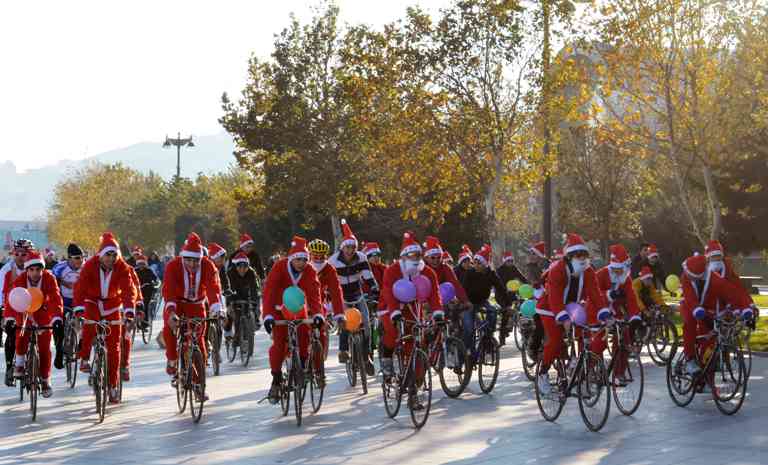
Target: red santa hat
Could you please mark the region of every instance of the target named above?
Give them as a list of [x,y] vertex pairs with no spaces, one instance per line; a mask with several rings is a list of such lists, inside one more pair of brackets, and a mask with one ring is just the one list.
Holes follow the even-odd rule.
[[485,266],[489,266],[491,262],[492,250],[490,244],[484,244],[474,257],[475,259]]
[[294,236],[291,242],[291,247],[288,253],[288,257],[288,261],[299,258],[309,259],[309,252],[307,246],[307,242],[305,238],[298,236]]
[[503,253],[502,263],[504,263],[508,261],[512,262],[514,261],[514,257],[512,253],[513,252],[507,251]]
[[214,242],[208,243],[208,250],[210,259],[215,259],[225,255],[226,251],[222,246]]
[[542,258],[546,258],[546,246],[545,242],[541,241],[539,241],[531,246],[529,249],[530,252]]
[[691,278],[695,279],[699,279],[703,278],[706,272],[707,268],[707,258],[703,255],[696,255],[686,259],[683,265],[683,269]]
[[180,256],[186,258],[194,258],[201,259],[203,255],[203,249],[202,242],[199,236],[195,232],[190,232],[184,244],[180,253]]
[[142,264],[147,265],[148,261],[146,256],[142,254],[141,254],[137,256],[135,261],[137,265],[140,264]]
[[231,259],[231,263],[236,266],[237,265],[241,263],[250,264],[249,258],[248,257],[244,252],[240,251]]
[[424,247],[425,249],[424,256],[431,256],[438,255],[442,257],[443,251],[440,242],[438,238],[434,236],[427,236]]
[[458,264],[460,264],[464,261],[470,259],[472,259],[473,255],[472,251],[468,245],[464,244],[458,256]]
[[120,254],[119,250],[119,246],[114,236],[111,232],[106,232],[102,234],[100,240],[100,244],[98,254],[100,257],[110,252],[114,252]]
[[241,249],[249,245],[253,245],[255,243],[254,242],[251,236],[246,233],[242,233],[240,237],[239,249]]
[[648,246],[648,250],[647,257],[650,258],[654,258],[659,256],[658,248],[655,244],[651,244]]
[[617,244],[609,247],[610,257],[610,261],[608,266],[611,268],[626,268],[630,265],[631,261],[628,253],[625,247],[621,244]]
[[401,257],[409,254],[419,252],[417,253],[422,253],[422,248],[414,238],[413,233],[408,231],[403,234],[403,238],[400,255]]
[[722,245],[719,241],[715,240],[710,240],[707,245],[705,249],[705,254],[707,258],[711,258],[713,256],[724,256],[724,249]]
[[578,234],[572,233],[568,233],[566,238],[565,253],[567,255],[578,252],[583,251],[587,252],[589,251],[583,239]]
[[375,254],[381,254],[381,250],[377,242],[367,242],[363,250],[364,254],[368,257]]
[[446,250],[444,250],[442,256],[443,262],[453,262],[453,258],[451,254]]
[[643,266],[640,272],[639,277],[641,280],[649,279],[653,277],[653,274],[651,269],[647,266]]
[[24,263],[24,268],[25,270],[32,266],[40,266],[44,268],[45,264],[41,255],[39,251],[35,250],[30,250],[27,255],[27,259]]
[[343,238],[341,242],[340,247],[344,247],[346,246],[353,245],[357,248],[358,242],[356,237],[353,233],[349,225],[344,218],[343,220],[342,218],[341,223]]

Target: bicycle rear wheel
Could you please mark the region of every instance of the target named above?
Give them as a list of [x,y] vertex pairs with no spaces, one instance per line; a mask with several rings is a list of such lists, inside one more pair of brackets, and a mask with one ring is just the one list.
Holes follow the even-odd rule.
[[323,399],[325,386],[325,378],[323,358],[323,348],[321,342],[314,341],[311,346],[309,359],[311,364],[310,387],[310,398],[313,410],[313,413],[317,413],[321,407]]
[[210,341],[211,350],[210,357],[214,376],[219,376],[220,372],[220,339],[219,326],[216,322],[208,328],[208,337]]
[[737,347],[726,346],[722,346],[714,356],[719,357],[718,366],[714,374],[712,385],[713,397],[718,408],[724,415],[732,415],[738,412],[743,404],[746,396],[746,389],[748,382],[748,373],[742,350]]
[[240,355],[242,366],[247,367],[253,352],[254,334],[253,322],[250,315],[241,316],[240,335]]
[[[627,416],[634,414],[639,407],[641,403],[644,391],[644,369],[639,354],[632,351],[628,351],[624,347],[620,352],[614,356],[614,368],[611,373],[611,384],[614,401],[617,407],[621,413]],[[616,371],[617,357],[626,357],[626,369],[623,374]]]
[[200,349],[196,347],[192,350],[190,367],[189,365],[187,378],[190,393],[188,391],[190,409],[190,413],[194,423],[198,423],[202,416],[205,399],[206,377],[206,362]]
[[432,385],[431,372],[428,359],[426,353],[420,349],[414,349],[411,362],[409,369],[410,373],[408,377],[410,380],[408,404],[412,421],[416,429],[422,428],[427,422],[431,408],[432,390]]
[[364,395],[368,393],[367,380],[366,364],[367,358],[367,349],[364,345],[364,337],[359,337],[356,342],[357,347],[355,351],[356,353],[360,382]]
[[460,396],[466,388],[471,378],[472,371],[463,341],[450,335],[446,340],[443,348],[438,348],[439,352],[436,368],[441,386],[446,395],[453,398]]
[[37,402],[40,383],[39,374],[39,362],[36,346],[30,351],[30,359],[26,362],[29,367],[28,373],[30,409],[32,417],[32,422],[36,421],[37,413]]
[[582,360],[582,364],[579,368],[579,377],[577,388],[579,408],[583,421],[589,430],[595,432],[600,431],[607,421],[610,411],[611,399],[607,373],[603,359],[591,352],[587,352]]
[[499,345],[495,338],[486,334],[480,342],[480,350],[478,356],[478,381],[482,392],[488,394],[492,391],[496,383],[498,377],[500,360]]
[[685,354],[681,351],[674,351],[666,368],[666,380],[669,394],[674,403],[680,407],[686,407],[693,399],[695,395],[694,385],[697,380],[686,373],[685,365],[686,363]]
[[678,334],[675,326],[667,316],[663,316],[654,322],[650,332],[650,336],[648,342],[648,351],[651,358],[657,366],[664,366],[668,364],[672,355],[678,346]]
[[526,338],[523,344],[523,348],[521,351],[521,361],[526,378],[531,381],[535,381],[536,368],[538,359],[541,357],[541,353],[539,350],[537,359],[530,359],[528,352],[530,340]]
[[520,316],[519,311],[517,305],[511,309],[510,321],[511,325],[511,331],[514,339],[515,345],[519,351],[522,351],[524,347],[524,342],[521,334],[520,333]]

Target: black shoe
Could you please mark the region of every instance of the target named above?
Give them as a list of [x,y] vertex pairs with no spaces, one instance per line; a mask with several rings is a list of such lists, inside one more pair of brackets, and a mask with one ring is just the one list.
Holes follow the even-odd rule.
[[54,367],[59,370],[63,369],[64,368],[63,357],[63,350],[57,350],[55,355],[54,362]]
[[370,360],[367,360],[366,363],[366,370],[367,376],[374,376],[375,374],[375,368],[373,364]]
[[269,401],[272,405],[277,404],[280,400],[280,392],[281,388],[279,384],[272,384],[269,391],[268,396]]
[[15,385],[15,380],[13,374],[13,369],[12,367],[8,367],[6,368],[5,377],[5,385],[9,387],[14,387]]
[[506,342],[506,338],[505,336],[501,336],[499,342],[499,346],[505,346]]

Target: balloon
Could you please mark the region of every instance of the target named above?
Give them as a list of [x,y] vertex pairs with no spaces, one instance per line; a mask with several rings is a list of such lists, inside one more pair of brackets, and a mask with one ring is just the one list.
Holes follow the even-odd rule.
[[515,279],[508,281],[506,285],[508,290],[512,292],[517,292],[520,288],[522,284],[519,280]]
[[518,294],[524,299],[528,299],[532,298],[534,294],[534,290],[533,287],[527,284],[526,284],[519,286]]
[[344,312],[346,323],[346,330],[351,332],[355,332],[359,330],[362,322],[362,316],[360,312],[357,308],[347,308]]
[[305,301],[305,296],[303,291],[299,287],[295,286],[290,287],[286,288],[283,294],[283,303],[288,311],[295,314],[298,313],[303,309]]
[[586,313],[584,307],[577,303],[573,302],[566,305],[565,309],[569,316],[572,322],[582,326],[586,325]]
[[9,296],[9,302],[12,308],[18,312],[23,312],[27,311],[30,307],[32,302],[32,296],[26,288],[20,287],[15,287],[10,291]]
[[525,317],[531,318],[535,315],[536,311],[536,302],[531,299],[527,300],[521,305],[520,310],[521,315]]
[[28,291],[31,296],[31,301],[30,306],[27,311],[29,313],[33,313],[37,311],[42,307],[44,300],[44,296],[39,288],[29,288]]
[[431,296],[432,290],[432,284],[430,280],[425,276],[420,274],[413,278],[413,282],[416,288],[416,296],[419,301],[425,301]]
[[679,290],[680,286],[680,282],[678,276],[671,274],[666,279],[666,283],[665,283],[668,290],[672,292],[676,292]]
[[448,282],[443,282],[445,283],[440,284],[439,289],[441,298],[443,303],[449,302],[455,298],[456,294],[455,289],[452,283]]
[[393,293],[395,297],[399,302],[408,303],[413,302],[416,298],[417,294],[417,290],[415,284],[409,280],[404,278],[402,278],[394,283],[393,288]]

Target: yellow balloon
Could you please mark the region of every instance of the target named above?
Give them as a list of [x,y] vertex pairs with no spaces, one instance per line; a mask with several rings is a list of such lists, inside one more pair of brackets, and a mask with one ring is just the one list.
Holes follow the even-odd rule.
[[521,286],[522,284],[519,280],[515,279],[514,279],[507,282],[507,289],[512,292],[517,292]]
[[671,274],[666,279],[666,283],[665,283],[668,290],[672,292],[676,292],[679,290],[680,286],[680,281],[677,275]]

